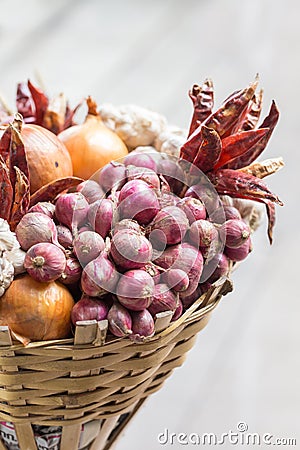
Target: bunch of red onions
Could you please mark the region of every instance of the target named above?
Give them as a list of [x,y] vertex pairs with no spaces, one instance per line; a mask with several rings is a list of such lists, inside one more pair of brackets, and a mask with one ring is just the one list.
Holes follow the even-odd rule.
[[78,320],[108,320],[110,333],[118,337],[128,336],[139,341],[153,335],[156,315],[162,312],[172,311],[174,321],[204,292],[219,278],[228,275],[231,261],[242,261],[251,251],[250,229],[233,206],[223,206],[214,189],[200,184],[204,174],[189,179],[181,163],[172,158],[153,151],[149,153],[133,152],[125,158],[124,164],[112,162],[108,164],[97,174],[77,187],[77,191],[60,195],[54,205],[46,202],[34,206],[22,219],[16,229],[16,234],[22,248],[27,252],[24,265],[30,276],[41,283],[56,280],[67,285],[78,301],[73,308],[72,321],[75,326]]

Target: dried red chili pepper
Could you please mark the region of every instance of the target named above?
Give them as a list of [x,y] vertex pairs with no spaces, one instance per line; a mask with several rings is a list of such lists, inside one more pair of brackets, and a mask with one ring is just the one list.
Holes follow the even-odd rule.
[[221,140],[218,134],[215,130],[209,128],[204,125],[202,127],[202,143],[196,156],[191,167],[190,172],[193,176],[195,166],[203,172],[205,173],[213,169],[214,165],[217,163],[221,153],[222,145]]
[[267,215],[268,219],[268,236],[270,244],[272,244],[273,240],[273,227],[274,229],[276,215],[275,214],[275,206],[272,202],[268,201],[269,202],[265,202],[266,206]]
[[33,99],[30,91],[27,84],[25,83],[18,83],[17,88],[16,100],[16,104],[18,112],[22,115],[23,118],[26,123],[35,123],[36,118],[35,117],[35,107]]
[[49,102],[48,98],[41,90],[36,87],[28,80],[28,87],[32,97],[35,107],[35,123],[39,125],[42,125],[45,112],[46,112]]
[[250,164],[257,159],[260,154],[262,153],[266,146],[279,119],[279,112],[276,105],[274,101],[273,101],[268,115],[258,129],[269,128],[268,132],[257,144],[250,148],[247,152],[240,156],[239,156],[231,161],[226,165],[226,168],[234,169],[238,169],[246,166]]
[[258,94],[254,94],[252,101],[250,102],[250,106],[243,120],[239,125],[238,131],[245,131],[250,130],[255,128],[259,120],[262,108],[263,92],[263,90],[260,90]]
[[39,202],[46,201],[52,201],[62,192],[77,186],[79,184],[85,180],[77,177],[66,177],[64,178],[58,179],[45,185],[34,193],[31,197],[30,202],[30,207],[34,205]]
[[11,184],[9,170],[4,160],[0,154],[0,206],[1,204],[0,212],[0,216],[2,219],[9,220],[11,208],[13,200],[13,189]]
[[194,110],[188,135],[189,137],[197,127],[212,113],[212,109],[214,104],[214,92],[213,83],[211,79],[206,79],[202,86],[195,84],[189,92],[189,96],[193,102]]
[[219,160],[215,166],[215,169],[219,169],[227,164],[232,160],[246,153],[255,145],[268,133],[269,129],[267,128],[260,128],[262,129],[244,131],[231,135],[227,137],[222,140],[222,151]]
[[8,125],[5,130],[1,137],[0,142],[0,155],[2,158],[5,164],[9,167],[10,163],[10,151],[11,133],[11,129]]
[[28,210],[30,201],[30,186],[28,178],[25,175],[18,167],[14,167],[16,175],[16,181],[14,187],[14,198],[11,210],[10,217],[9,221],[11,230],[14,231],[21,218],[25,215]]
[[228,195],[237,198],[246,198],[250,200],[268,200],[276,203],[282,206],[283,204],[277,196],[270,191],[264,183],[260,179],[249,174],[230,169],[222,169],[208,174],[208,175],[215,188],[220,195]]

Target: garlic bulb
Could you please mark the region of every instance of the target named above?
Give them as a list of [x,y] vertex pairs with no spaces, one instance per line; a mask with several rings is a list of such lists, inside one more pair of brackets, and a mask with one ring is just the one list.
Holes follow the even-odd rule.
[[0,251],[10,251],[14,248],[18,248],[19,244],[15,234],[10,229],[9,225],[7,221],[1,218],[0,219]]
[[25,251],[24,251],[20,248],[14,248],[14,249],[6,253],[6,257],[9,262],[13,264],[14,270],[14,275],[17,275],[26,272],[26,270],[24,267],[24,261],[26,253]]
[[12,264],[6,257],[5,252],[1,252],[0,257],[0,298],[4,293],[5,291],[10,285],[13,280],[14,276],[14,268]]
[[102,104],[99,109],[100,115],[105,125],[115,131],[130,149],[140,146],[152,145],[155,139],[166,127],[167,123],[165,117],[153,111],[131,104],[119,106],[117,107],[110,104]]

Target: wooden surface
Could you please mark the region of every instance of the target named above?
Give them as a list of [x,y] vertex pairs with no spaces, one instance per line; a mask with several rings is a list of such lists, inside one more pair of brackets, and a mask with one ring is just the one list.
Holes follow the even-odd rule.
[[[127,429],[117,446],[117,450],[155,450],[161,448],[183,448],[179,444],[160,446],[156,436],[166,428],[175,433],[225,433],[236,428],[239,421],[246,421],[250,432],[269,433],[276,437],[297,438],[300,446],[299,423],[300,386],[299,331],[300,296],[296,287],[299,276],[299,162],[299,51],[300,33],[299,22],[300,6],[297,0],[276,1],[268,0],[167,0],[163,1],[121,0],[100,1],[42,0],[1,0],[0,6],[0,91],[11,103],[14,96],[16,82],[39,74],[50,93],[57,93],[63,90],[74,103],[83,96],[91,93],[98,101],[118,104],[135,103],[164,113],[171,123],[187,128],[191,112],[187,91],[194,82],[200,82],[209,75],[215,81],[217,104],[232,91],[245,85],[259,72],[262,86],[265,91],[264,114],[268,109],[271,99],[275,98],[281,111],[281,120],[265,153],[266,157],[283,155],[287,168],[267,182],[286,205],[279,210],[274,245],[270,249],[265,233],[265,222],[254,240],[254,251],[234,275],[235,289],[219,306],[207,328],[200,335],[184,366],[175,372],[162,391],[150,398]],[[233,448],[228,442],[223,448]]]

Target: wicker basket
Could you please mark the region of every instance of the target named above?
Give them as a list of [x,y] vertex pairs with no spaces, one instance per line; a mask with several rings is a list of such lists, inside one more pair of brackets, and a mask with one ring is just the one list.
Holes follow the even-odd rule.
[[[102,419],[100,433],[90,446],[90,450],[108,449],[146,397],[158,390],[176,367],[182,365],[186,354],[194,344],[197,333],[207,325],[210,314],[224,295],[233,289],[229,279],[222,279],[200,298],[176,321],[170,323],[171,315],[164,313],[156,320],[156,335],[143,343],[135,343],[128,339],[106,339],[107,322],[86,321],[77,326],[74,339],[46,342],[34,342],[25,347],[19,344],[13,344],[8,327],[1,327],[0,334],[1,369],[0,376],[0,417],[2,421],[13,422],[21,450],[37,449],[31,424],[62,427],[61,450],[77,450],[82,424],[95,419]],[[0,450],[5,449],[4,443],[0,441]]]

